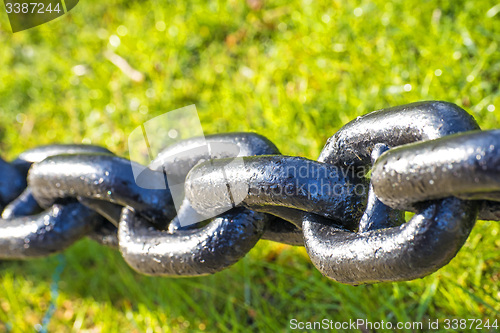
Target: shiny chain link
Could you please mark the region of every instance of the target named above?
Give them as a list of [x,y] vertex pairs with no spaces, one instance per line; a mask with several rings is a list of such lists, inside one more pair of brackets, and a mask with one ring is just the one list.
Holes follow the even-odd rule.
[[[457,253],[466,240],[477,219],[500,220],[500,130],[481,131],[473,117],[456,105],[444,102],[430,101],[410,104],[373,112],[349,122],[328,140],[317,161],[280,154],[275,145],[264,137],[251,133],[232,133],[207,136],[202,141],[211,149],[197,151],[191,148],[200,146],[203,138],[192,138],[166,148],[146,170],[148,176],[164,179],[166,173],[184,183],[185,199],[176,211],[170,189],[149,189],[139,186],[132,171],[133,162],[115,155],[105,148],[91,145],[49,145],[28,150],[9,163],[0,159],[0,207],[3,211],[0,223],[0,259],[24,259],[45,256],[61,251],[85,236],[105,245],[118,248],[126,262],[135,270],[143,274],[170,276],[195,276],[216,273],[239,261],[261,238],[293,245],[305,247],[313,263],[325,276],[340,282],[354,285],[386,281],[404,281],[423,277],[446,265]],[[180,222],[195,215],[201,222],[186,226]],[[164,157],[175,151],[190,151],[173,160]],[[220,148],[228,144],[237,147],[236,155]],[[416,213],[409,221],[405,221],[404,211]],[[236,157],[241,158],[242,163],[230,163]],[[239,189],[228,194],[228,187]]]

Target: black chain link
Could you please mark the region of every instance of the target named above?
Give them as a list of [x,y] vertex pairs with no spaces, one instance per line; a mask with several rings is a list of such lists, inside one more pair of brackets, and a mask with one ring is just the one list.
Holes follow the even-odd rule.
[[[48,255],[63,250],[82,237],[87,236],[107,246],[118,247],[125,261],[138,272],[151,275],[190,276],[209,274],[225,269],[242,258],[261,238],[294,245],[304,245],[314,265],[326,276],[342,283],[355,284],[409,280],[426,276],[447,264],[462,247],[477,219],[500,220],[500,130],[482,131],[472,116],[454,104],[431,101],[411,104],[373,112],[348,123],[329,139],[317,161],[281,155],[273,143],[259,135],[251,133],[230,133],[186,140],[164,150],[136,180],[133,174],[133,162],[115,155],[105,148],[89,145],[51,145],[28,150],[11,163],[0,160],[0,207],[3,211],[0,223],[0,259],[23,259]],[[144,182],[165,182],[165,174],[185,183],[185,198],[176,213],[170,189],[148,189],[138,185]],[[200,222],[187,226],[180,222],[191,217]],[[404,219],[404,210],[416,213],[407,223]],[[241,158],[242,163],[231,163],[236,157]],[[202,144],[209,148],[196,150]]]

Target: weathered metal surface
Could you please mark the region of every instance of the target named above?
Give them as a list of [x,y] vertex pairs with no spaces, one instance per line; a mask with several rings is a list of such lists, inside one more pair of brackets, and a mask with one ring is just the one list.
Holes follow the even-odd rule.
[[[371,184],[367,210],[361,221],[358,233],[338,229],[339,223],[335,221],[326,222],[313,216],[305,217],[303,224],[305,246],[314,265],[325,275],[337,281],[350,284],[372,283],[379,281],[392,281],[409,280],[427,275],[448,263],[465,241],[477,217],[477,204],[455,199],[444,199],[436,203],[420,203],[416,215],[408,222],[398,226],[394,219],[399,213],[387,208],[377,197],[377,187]],[[347,124],[328,140],[318,160],[350,168],[365,168],[378,158],[384,149],[419,141],[433,140],[456,133],[480,129],[474,119],[462,109],[453,104],[433,101],[411,104],[370,113]],[[380,156],[380,159],[391,154],[392,149]],[[410,194],[402,191],[398,194],[403,197]]]
[[[362,214],[366,200],[366,193],[356,193],[356,185],[364,185],[363,180],[344,173],[337,167],[299,157],[280,156],[243,157],[243,164],[229,164],[227,159],[217,160],[200,164],[193,168],[187,177],[185,186],[186,196],[192,203],[194,208],[202,214],[216,214],[220,211],[241,204],[257,212],[262,207],[270,206],[290,208],[309,212],[340,221],[348,228],[355,228]],[[231,197],[226,193],[229,186]],[[219,172],[223,168],[224,172]]]
[[33,215],[39,213],[43,210],[39,205],[33,196],[30,188],[28,186],[18,197],[7,205],[4,209],[2,213],[2,219],[10,219],[18,217]]
[[141,273],[151,275],[174,276],[193,276],[211,274],[226,268],[235,263],[245,255],[253,247],[263,234],[267,218],[264,214],[240,208],[229,211],[222,216],[212,219],[210,223],[200,229],[184,230],[178,230],[173,234],[157,230],[148,224],[145,220],[126,207],[123,211],[118,233],[120,251],[125,260],[132,268]]
[[455,133],[479,129],[478,124],[471,115],[454,104],[438,101],[420,102],[379,110],[357,118],[344,126],[328,140],[319,157],[318,161],[344,166],[365,166],[371,164],[371,154],[374,146],[379,143],[386,144],[389,148],[418,141],[435,139]]
[[[500,220],[500,130],[482,132],[473,118],[462,109],[450,103],[431,101],[410,104],[374,112],[350,122],[329,139],[317,161],[281,155],[276,147],[264,137],[251,133],[230,133],[185,140],[165,149],[136,180],[132,171],[139,165],[114,155],[105,148],[88,145],[55,145],[39,147],[25,152],[10,164],[0,159],[0,205],[3,209],[0,225],[0,259],[23,259],[47,255],[64,249],[85,235],[107,246],[118,247],[129,265],[143,274],[170,276],[195,276],[215,273],[237,262],[262,238],[293,245],[304,245],[314,265],[326,276],[342,283],[355,284],[410,280],[430,274],[449,262],[465,242],[477,218]],[[165,177],[185,186],[185,197],[176,213],[170,190],[157,184],[165,184]],[[413,210],[417,214],[408,222],[404,222],[404,210]],[[373,164],[371,178],[364,177]],[[186,225],[182,221],[197,222]]]
[[[133,208],[159,227],[165,227],[165,221],[174,218],[175,212],[169,190],[144,189],[136,184],[132,170],[132,162],[116,156],[105,154],[85,154],[83,155],[59,155],[50,157],[32,166],[28,176],[28,181],[36,200],[44,207],[48,207],[62,199],[79,197],[103,200],[125,206],[129,206]],[[153,171],[147,171],[149,176],[144,178],[153,183],[164,182],[164,173]]]
[[387,228],[359,233],[355,233],[340,229],[327,221],[323,221],[311,216],[304,220],[303,227],[306,248],[313,263],[324,275],[339,282],[355,285],[378,282],[397,281],[405,281],[423,277],[432,273],[448,263],[456,254],[467,238],[475,222],[477,214],[477,203],[452,198],[447,198],[434,203],[427,204],[408,222],[399,227]]
[[[187,195],[178,211],[178,216],[171,221],[167,232],[156,230],[137,214],[127,209],[123,209],[119,229],[119,245],[121,253],[129,265],[139,272],[151,275],[183,276],[203,275],[213,273],[228,267],[243,257],[263,235],[269,220],[273,219],[273,228],[268,229],[267,239],[281,239],[295,227],[284,221],[278,221],[273,217],[243,208],[225,207],[217,212],[197,212],[193,209],[191,200]],[[235,133],[208,137],[204,139],[192,139],[164,150],[152,164],[154,169],[159,170],[163,169],[170,176],[176,177],[177,181],[182,181],[190,169],[202,161],[212,157],[209,163],[216,163],[220,157],[231,157],[227,159],[222,159],[223,163],[227,163],[237,157],[279,153],[275,146],[266,139],[258,135],[249,133]],[[209,222],[202,226],[198,224],[182,227],[178,218],[199,215],[209,218]],[[193,155],[176,153],[179,150],[190,149]],[[300,243],[295,235],[291,242]],[[201,145],[206,144],[204,148],[192,150]],[[221,173],[219,168],[217,173],[223,177],[225,173]]]
[[[469,200],[491,200],[500,201],[500,130],[461,133],[444,137],[436,140],[412,144],[393,149],[382,156],[373,167],[372,180],[376,195],[386,204],[397,209],[415,210],[414,205],[420,202],[451,196]],[[489,217],[484,216],[480,213],[480,219]],[[493,204],[487,203],[488,207]]]
[[7,162],[0,158],[0,209],[3,209],[10,202],[20,195],[26,186],[26,180],[22,173],[18,170],[11,164]]
[[[369,189],[367,207],[359,222],[358,232],[365,232],[373,230],[388,228],[398,226],[405,222],[404,215],[404,211],[392,209],[381,202],[374,192],[373,186],[370,182]],[[381,154],[389,149],[385,144],[381,144],[379,143],[374,146],[371,158],[373,163],[379,158]]]
[[33,216],[19,217],[9,220],[0,220],[0,259],[24,259],[28,258],[46,256],[63,250],[94,229],[96,225],[103,219],[95,212],[77,203],[70,203],[65,205],[55,204],[48,210]]
[[45,145],[36,147],[25,151],[18,156],[12,163],[14,166],[26,175],[27,175],[29,169],[33,163],[40,162],[48,157],[66,154],[83,154],[92,153],[113,154],[107,149],[96,145],[76,144],[53,144],[49,145]]
[[164,149],[155,159],[150,166],[151,170],[164,171],[175,179],[182,180],[186,177],[187,173],[197,164],[213,159],[230,158],[246,156],[267,155],[271,155],[280,154],[279,150],[273,143],[263,136],[253,133],[248,133],[237,132],[231,133],[210,135],[203,137],[197,137],[181,141]]

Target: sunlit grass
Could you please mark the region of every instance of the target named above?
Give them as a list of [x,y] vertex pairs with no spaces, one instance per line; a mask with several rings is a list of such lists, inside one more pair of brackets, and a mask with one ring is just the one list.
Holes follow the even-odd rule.
[[[436,99],[454,102],[473,114],[483,129],[500,127],[500,27],[494,1],[457,1],[446,4],[427,1],[285,1],[265,2],[261,9],[252,10],[244,1],[81,1],[71,13],[46,25],[12,35],[5,14],[0,15],[0,145],[2,158],[13,158],[24,149],[51,142],[83,142],[103,145],[126,157],[127,134],[141,123],[167,111],[196,103],[205,133],[233,131],[254,131],[269,137],[283,153],[316,158],[328,137],[349,120],[373,110],[420,100]],[[364,318],[374,321],[407,321],[452,318],[498,318],[500,314],[499,222],[478,222],[464,247],[450,264],[425,279],[404,283],[354,287],[341,285],[325,278],[312,266],[303,248],[294,248],[263,241],[232,269],[207,277],[184,279],[155,278],[138,275],[128,268],[118,253],[86,240],[80,241],[62,255],[65,265],[60,281],[56,309],[48,327],[50,331],[198,331],[286,330],[291,317],[305,322],[327,318],[337,321]],[[61,257],[52,257],[24,262],[0,262],[0,330],[31,331],[41,322],[50,304],[52,278]],[[143,82],[135,82],[107,59],[110,51],[120,56],[144,76]]]

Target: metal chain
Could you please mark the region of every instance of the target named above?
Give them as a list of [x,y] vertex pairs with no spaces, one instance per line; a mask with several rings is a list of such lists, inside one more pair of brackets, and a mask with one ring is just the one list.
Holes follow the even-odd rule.
[[[186,140],[165,149],[141,175],[142,180],[135,179],[132,170],[135,163],[115,155],[105,148],[89,145],[50,145],[27,150],[10,163],[0,160],[0,207],[3,211],[0,223],[0,259],[25,259],[49,255],[63,250],[84,236],[119,249],[126,263],[142,274],[170,276],[194,276],[216,273],[239,261],[261,238],[305,247],[314,265],[326,276],[342,283],[353,284],[410,280],[425,276],[444,266],[455,256],[466,240],[477,219],[500,220],[500,130],[482,131],[472,116],[454,104],[431,101],[410,104],[373,112],[352,121],[343,127],[328,140],[317,161],[280,154],[275,145],[261,135],[250,133],[228,133]],[[140,185],[141,181],[164,181],[166,174],[184,184],[185,198],[176,211],[170,189],[148,189]],[[193,217],[202,222],[186,226],[181,221]],[[407,223],[404,218],[405,210],[416,213]],[[195,150],[203,143],[208,149]],[[237,156],[242,163],[232,163]]]

